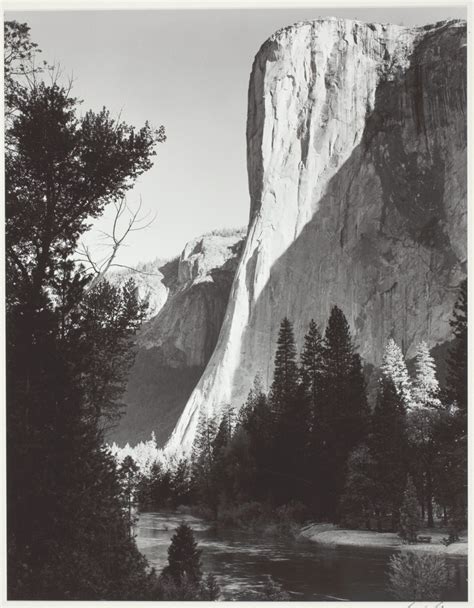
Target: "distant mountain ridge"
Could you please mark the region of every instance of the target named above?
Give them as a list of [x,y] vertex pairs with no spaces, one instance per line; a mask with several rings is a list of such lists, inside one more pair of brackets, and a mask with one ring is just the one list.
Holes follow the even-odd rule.
[[154,431],[158,445],[163,445],[168,438],[178,419],[190,394],[196,385],[214,349],[221,326],[232,283],[245,238],[245,229],[217,229],[187,243],[181,255],[166,262],[159,260],[138,265],[136,270],[122,270],[112,276],[112,280],[121,282],[131,276],[136,281],[141,297],[149,297],[153,313],[137,336],[137,357],[130,373],[124,400],[127,407],[117,427],[109,433],[107,439],[122,445],[149,439]]

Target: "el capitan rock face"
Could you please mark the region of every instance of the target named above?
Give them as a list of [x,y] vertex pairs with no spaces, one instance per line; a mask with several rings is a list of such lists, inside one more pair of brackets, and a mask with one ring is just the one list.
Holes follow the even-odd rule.
[[108,440],[122,444],[148,440],[154,430],[158,445],[162,445],[167,440],[179,417],[189,396],[196,385],[214,349],[227,305],[230,290],[241,252],[245,235],[242,231],[225,231],[199,237],[187,244],[180,257],[159,266],[155,263],[140,266],[142,274],[132,274],[143,294],[149,293],[157,314],[144,324],[137,337],[137,356],[131,371],[124,400],[127,406],[119,425],[109,433]]
[[359,351],[366,362],[378,365],[386,339],[392,335],[410,358],[418,341],[426,340],[431,347],[450,339],[449,320],[459,284],[466,271],[466,24],[456,21],[415,28],[331,19],[300,23],[277,32],[261,48],[254,61],[249,88],[247,136],[249,188],[251,204],[248,237],[235,278],[218,343],[202,377],[191,396],[167,446],[172,451],[190,452],[200,410],[217,411],[229,402],[240,408],[257,372],[269,387],[279,324],[285,314],[295,322],[295,336],[299,348],[311,317],[324,326],[332,304],[340,306],[349,320]]

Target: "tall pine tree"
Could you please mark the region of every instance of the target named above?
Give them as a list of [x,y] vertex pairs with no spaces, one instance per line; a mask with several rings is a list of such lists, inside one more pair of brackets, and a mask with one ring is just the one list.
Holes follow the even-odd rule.
[[435,364],[426,343],[422,342],[418,347],[415,358],[415,375],[412,382],[412,407],[408,412],[408,431],[412,460],[411,467],[419,494],[422,498],[422,511],[424,515],[426,509],[428,526],[434,526],[433,509],[433,470],[436,453],[435,431],[440,414],[441,402],[439,398],[439,386],[436,376]]
[[271,405],[276,421],[281,416],[287,405],[296,395],[298,387],[299,373],[296,358],[296,349],[292,324],[286,316],[282,321],[280,327],[274,364],[274,372],[273,381],[270,394]]
[[324,372],[323,387],[315,440],[315,459],[317,463],[316,476],[318,484],[317,492],[320,499],[319,509],[321,517],[334,518],[338,510],[338,503],[345,484],[347,459],[350,453],[364,438],[367,428],[368,409],[360,357],[355,352],[349,326],[344,313],[335,305],[331,311],[324,339]]
[[412,387],[411,394],[414,407],[420,407],[424,408],[431,407],[438,408],[441,404],[439,397],[440,390],[438,381],[436,377],[436,366],[433,358],[431,355],[427,344],[423,341],[418,346],[415,358],[415,376],[412,382]]
[[387,342],[386,346],[384,350],[381,368],[381,373],[383,378],[390,379],[394,385],[398,395],[402,398],[405,408],[408,409],[412,407],[412,399],[411,384],[404,357],[401,349],[391,337]]
[[455,304],[452,317],[450,324],[453,330],[455,341],[449,353],[448,364],[448,394],[451,402],[455,403],[463,418],[463,424],[467,423],[467,325],[468,305],[467,278],[461,283],[459,296]]
[[376,404],[373,412],[369,445],[374,464],[374,475],[376,487],[376,507],[379,529],[381,529],[383,519],[388,516],[391,518],[391,529],[397,529],[399,513],[406,482],[407,466],[407,443],[406,412],[402,397],[398,392],[392,380],[382,377]]
[[317,420],[317,413],[318,403],[321,395],[322,383],[324,372],[323,366],[324,364],[324,346],[322,337],[318,327],[313,318],[310,322],[308,331],[304,339],[304,344],[300,360],[300,369],[302,384],[310,400],[313,413],[314,420]]
[[263,390],[260,378],[257,376],[254,381],[254,385],[249,394],[246,402],[240,410],[239,415],[238,427],[236,431],[236,436],[239,440],[239,445],[233,446],[240,450],[248,441],[249,453],[245,460],[246,468],[239,477],[247,486],[241,490],[247,496],[259,500],[266,500],[270,498],[273,480],[269,474],[273,470],[271,449],[273,444],[274,427],[272,413],[270,407],[269,400]]
[[284,318],[280,327],[275,358],[274,376],[270,394],[270,402],[273,418],[273,430],[271,444],[273,495],[277,502],[283,503],[295,498],[301,498],[308,483],[305,476],[305,459],[309,436],[309,413],[308,400],[300,383],[299,372],[296,357],[296,349],[292,326],[288,318]]
[[467,511],[467,409],[468,405],[467,396],[467,325],[468,321],[467,294],[467,280],[463,280],[460,287],[460,293],[455,305],[451,321],[454,337],[454,341],[448,357],[447,394],[447,407],[442,411],[439,425],[436,430],[436,437],[438,445],[436,463],[436,492],[446,505],[450,520],[454,530],[458,531],[466,523]]
[[217,422],[214,416],[201,411],[192,453],[192,483],[197,491],[197,499],[202,503],[212,508],[215,515],[217,516],[218,502],[218,497],[215,491],[213,475],[214,451],[214,442],[217,432]]

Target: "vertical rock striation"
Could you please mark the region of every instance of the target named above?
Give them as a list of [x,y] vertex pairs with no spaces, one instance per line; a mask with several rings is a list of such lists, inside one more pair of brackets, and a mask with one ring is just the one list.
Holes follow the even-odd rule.
[[270,384],[279,321],[286,315],[295,322],[295,336],[300,346],[310,318],[324,325],[332,305],[340,305],[347,317],[364,361],[378,365],[386,338],[393,336],[409,357],[418,341],[426,340],[431,347],[445,341],[450,335],[449,320],[459,283],[466,273],[466,24],[456,20],[418,28],[362,23],[337,18],[300,23],[278,31],[262,46],[255,59],[250,80],[247,131],[250,213],[248,239],[238,268],[217,346],[197,387],[192,394],[168,445],[170,450],[190,451],[200,410],[218,411],[226,402],[241,406],[257,371]]

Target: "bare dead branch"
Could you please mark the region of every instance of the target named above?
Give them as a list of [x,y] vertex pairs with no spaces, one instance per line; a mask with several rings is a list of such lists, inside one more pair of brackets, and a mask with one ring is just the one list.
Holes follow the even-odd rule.
[[[104,240],[108,243],[109,251],[101,260],[94,259],[89,248],[82,243],[77,252],[77,261],[86,264],[85,271],[93,275],[92,279],[86,287],[86,293],[93,289],[105,276],[110,269],[114,267],[125,268],[141,274],[152,276],[160,276],[159,274],[138,270],[132,267],[115,262],[116,257],[120,248],[124,246],[124,242],[128,235],[132,232],[143,230],[150,226],[156,220],[156,214],[154,214],[150,221],[148,212],[144,216],[140,216],[142,208],[142,201],[140,196],[140,202],[135,210],[131,209],[124,197],[117,201],[113,202],[115,210],[111,233],[101,230],[98,231]],[[120,231],[120,221],[127,213],[129,217],[124,228]]]

